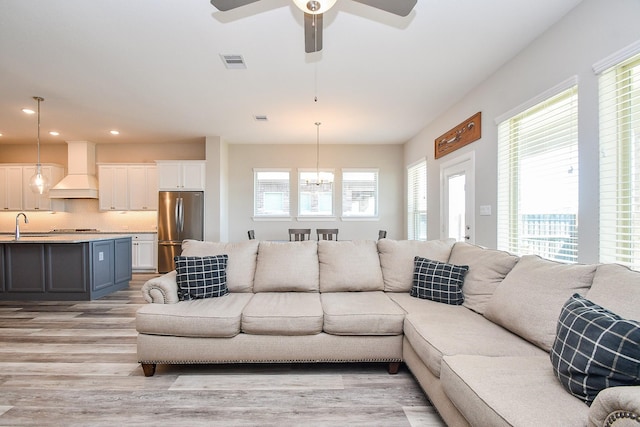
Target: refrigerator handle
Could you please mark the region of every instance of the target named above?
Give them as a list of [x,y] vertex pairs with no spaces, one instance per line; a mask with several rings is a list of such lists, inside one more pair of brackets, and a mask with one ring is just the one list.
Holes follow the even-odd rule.
[[180,228],[180,198],[176,198],[176,202],[175,207],[174,217],[176,228],[179,232]]
[[179,218],[179,231],[182,233],[184,230],[184,201],[182,197],[180,197],[179,200],[180,209]]

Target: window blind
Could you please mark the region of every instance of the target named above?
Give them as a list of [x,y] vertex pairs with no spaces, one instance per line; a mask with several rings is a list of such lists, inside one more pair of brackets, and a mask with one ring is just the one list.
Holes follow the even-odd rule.
[[427,205],[426,201],[427,189],[427,165],[426,158],[416,163],[407,167],[407,238],[410,240],[427,240]]
[[571,262],[577,261],[578,205],[578,107],[577,84],[568,88],[501,122],[498,126],[498,200],[497,204],[498,234],[498,248],[521,255],[537,254],[546,258]]
[[599,79],[600,141],[600,261],[621,263],[636,269],[640,268],[640,53],[621,62],[602,72]]

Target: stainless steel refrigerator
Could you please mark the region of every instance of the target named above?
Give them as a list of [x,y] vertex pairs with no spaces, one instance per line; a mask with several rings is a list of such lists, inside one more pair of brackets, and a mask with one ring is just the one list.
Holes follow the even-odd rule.
[[175,270],[174,257],[181,254],[181,245],[183,240],[188,239],[203,240],[204,220],[204,191],[160,191],[159,195],[158,214],[158,272],[164,273]]

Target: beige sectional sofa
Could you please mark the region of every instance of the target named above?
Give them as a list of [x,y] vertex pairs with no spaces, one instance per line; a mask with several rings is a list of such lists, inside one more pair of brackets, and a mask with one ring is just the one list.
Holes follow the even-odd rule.
[[[507,426],[529,426],[640,425],[640,385],[609,387],[599,393],[590,406],[568,392],[555,375],[549,352],[554,353],[559,317],[571,296],[576,293],[628,320],[640,321],[640,273],[618,265],[592,265],[562,264],[531,256],[518,257],[507,253],[449,240],[424,242],[383,239],[376,241],[265,242],[253,240],[235,243],[184,241],[182,255],[191,257],[227,255],[226,278],[229,293],[221,297],[179,301],[176,271],[148,281],[142,288],[146,300],[151,303],[140,308],[137,313],[138,357],[146,376],[154,375],[157,364],[196,363],[319,362],[388,362],[392,374],[404,361],[448,425]],[[411,296],[416,256],[468,268],[462,287],[464,302],[457,306]]]

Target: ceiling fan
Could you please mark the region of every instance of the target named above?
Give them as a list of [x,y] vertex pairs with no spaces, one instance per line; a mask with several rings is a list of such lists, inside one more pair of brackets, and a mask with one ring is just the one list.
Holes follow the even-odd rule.
[[[305,52],[310,53],[320,51],[322,46],[323,13],[327,11],[335,4],[337,0],[293,0],[296,6],[304,12],[305,38]],[[352,0],[360,3],[400,16],[407,16],[415,6],[418,0]],[[211,4],[221,11],[226,11],[244,6],[248,4],[256,2],[261,0],[210,0]]]

